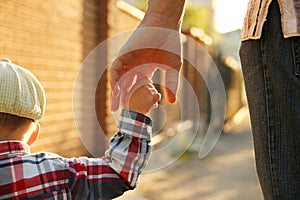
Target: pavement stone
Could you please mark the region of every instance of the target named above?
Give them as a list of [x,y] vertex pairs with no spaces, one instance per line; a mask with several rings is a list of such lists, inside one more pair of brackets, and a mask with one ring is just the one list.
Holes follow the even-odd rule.
[[213,150],[205,159],[198,159],[198,152],[190,152],[186,153],[171,165],[154,172],[142,174],[137,189],[127,192],[121,197],[117,198],[117,200],[206,200],[263,200],[262,194],[256,174],[251,131],[249,123],[249,117],[248,115],[231,129],[230,132],[221,135],[217,144]]

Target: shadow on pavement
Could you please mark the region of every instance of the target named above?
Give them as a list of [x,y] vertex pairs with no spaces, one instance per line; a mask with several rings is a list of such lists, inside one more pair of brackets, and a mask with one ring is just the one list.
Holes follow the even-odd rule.
[[242,122],[232,129],[230,133],[222,134],[216,146],[210,154],[205,158],[201,160],[197,157],[198,152],[186,153],[172,165],[159,171],[147,174],[143,174],[140,179],[137,189],[117,199],[122,200],[183,200],[187,199],[194,200],[261,200],[263,199],[258,180],[256,175],[252,139],[248,115]]

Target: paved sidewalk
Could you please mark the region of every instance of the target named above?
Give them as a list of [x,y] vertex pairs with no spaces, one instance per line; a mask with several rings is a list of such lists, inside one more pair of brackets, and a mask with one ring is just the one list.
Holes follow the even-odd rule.
[[255,170],[254,157],[251,135],[248,116],[243,121],[231,130],[232,133],[222,134],[214,150],[204,159],[200,160],[197,156],[197,152],[193,153],[187,154],[177,161],[172,165],[157,172],[142,175],[137,189],[133,191],[128,192],[117,200],[263,200]]

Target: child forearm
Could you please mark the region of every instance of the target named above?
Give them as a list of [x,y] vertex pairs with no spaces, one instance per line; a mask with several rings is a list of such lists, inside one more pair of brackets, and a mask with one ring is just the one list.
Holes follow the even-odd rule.
[[150,118],[142,114],[127,110],[122,110],[119,123],[119,131],[110,139],[109,147],[103,158],[94,159],[83,157],[78,158],[66,159],[65,163],[69,163],[69,174],[67,174],[69,178],[69,183],[71,190],[74,199],[100,199],[111,199],[121,195],[126,191],[135,188],[140,174],[142,173],[148,161],[151,152],[151,148],[150,144],[152,132],[152,122]]
[[114,137],[110,140],[109,147],[105,154],[105,159],[109,166],[120,175],[123,179],[127,181],[131,188],[135,187],[139,176],[144,169],[148,161],[151,152],[151,148],[150,144],[152,133],[152,123],[151,119],[146,116],[142,114],[127,110],[122,110],[119,123],[119,130]]

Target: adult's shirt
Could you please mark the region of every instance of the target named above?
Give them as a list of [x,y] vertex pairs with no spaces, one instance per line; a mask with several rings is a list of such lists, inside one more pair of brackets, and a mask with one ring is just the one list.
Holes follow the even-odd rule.
[[[243,28],[241,34],[241,41],[252,39],[260,39],[262,32],[264,22],[267,20],[268,9],[270,4],[272,0],[249,0],[247,12],[245,17],[244,22]],[[300,36],[300,0],[277,0],[280,8],[281,18],[281,23],[283,34],[285,38],[296,36]]]

